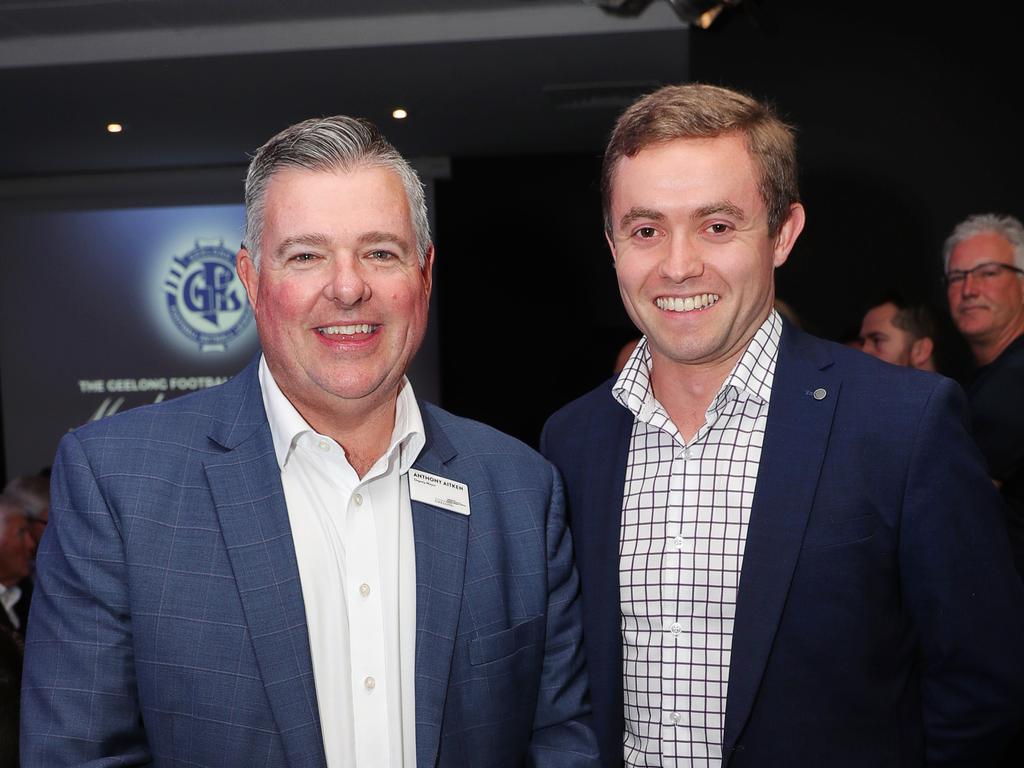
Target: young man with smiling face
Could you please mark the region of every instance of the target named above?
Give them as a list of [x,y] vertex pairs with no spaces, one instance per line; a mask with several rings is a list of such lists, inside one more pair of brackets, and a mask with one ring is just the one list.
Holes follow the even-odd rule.
[[560,481],[551,464],[516,440],[417,400],[405,374],[426,330],[433,258],[422,186],[413,169],[369,123],[341,116],[300,122],[274,137],[253,156],[246,182],[246,235],[237,266],[255,314],[263,354],[223,386],[94,422],[64,437],[54,466],[51,520],[40,554],[23,689],[22,763],[26,768],[105,764],[320,768],[596,765],[597,752],[588,719],[578,591]]
[[1024,408],[1021,404],[1024,387],[1024,225],[1011,215],[977,214],[969,217],[956,226],[944,245],[943,253],[949,306],[954,323],[972,350],[977,367],[968,386],[974,436],[988,462],[991,475],[1007,503],[1007,525],[1018,569],[1024,579]]
[[620,117],[606,150],[603,174],[606,231],[625,308],[644,336],[620,375],[550,417],[540,444],[564,476],[584,602],[584,629],[597,733],[605,766],[844,767],[991,763],[1023,718],[1024,676],[1018,653],[1024,638],[1024,591],[1012,567],[999,516],[999,501],[963,424],[962,393],[949,379],[883,364],[848,348],[813,338],[782,321],[774,307],[774,270],[785,263],[804,225],[792,131],[765,105],[732,90],[699,84],[667,87],[639,100]]

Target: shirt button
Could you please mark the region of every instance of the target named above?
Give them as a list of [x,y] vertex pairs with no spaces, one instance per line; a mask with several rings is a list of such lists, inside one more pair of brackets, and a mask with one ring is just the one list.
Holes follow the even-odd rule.
[[684,459],[688,460],[692,458],[692,454],[690,449],[686,448],[685,450],[684,448],[683,455]]
[[684,547],[685,543],[684,537],[682,535],[678,535],[673,538],[672,543],[676,549],[681,549]]
[[321,450],[326,452],[330,450],[330,446],[328,442],[324,441],[320,441],[318,445],[318,446]]
[[672,712],[669,716],[670,721],[674,724],[680,723],[681,717],[680,713],[676,712]]
[[356,493],[353,497],[353,501],[357,506],[361,506],[363,502],[363,498],[360,493]]
[[670,627],[670,631],[674,636],[678,636],[682,632],[683,628],[679,622],[674,622]]
[[373,676],[367,676],[364,680],[364,687],[368,690],[372,690],[375,688],[376,682]]
[[360,585],[359,590],[360,595],[365,598],[369,595],[371,590],[369,585],[365,583]]

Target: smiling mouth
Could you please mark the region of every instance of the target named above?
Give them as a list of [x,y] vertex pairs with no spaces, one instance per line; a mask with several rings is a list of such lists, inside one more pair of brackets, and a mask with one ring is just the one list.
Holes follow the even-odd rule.
[[655,302],[658,308],[663,310],[675,312],[689,312],[703,310],[715,304],[720,298],[719,294],[707,293],[694,296],[682,297],[658,297]]
[[318,327],[316,330],[319,334],[326,336],[353,336],[363,334],[370,334],[378,329],[380,325],[363,323],[363,324],[342,325]]

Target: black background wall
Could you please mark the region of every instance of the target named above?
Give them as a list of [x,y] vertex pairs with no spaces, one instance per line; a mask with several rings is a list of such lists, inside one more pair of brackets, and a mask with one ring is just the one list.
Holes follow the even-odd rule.
[[[991,210],[1024,215],[1024,162],[1020,145],[1019,44],[1015,18],[1000,4],[979,4],[966,19],[930,3],[894,8],[864,4],[777,0],[760,4],[760,14],[736,13],[707,30],[691,32],[690,79],[741,88],[770,101],[797,127],[808,225],[789,262],[777,273],[778,295],[794,307],[808,330],[836,340],[857,327],[866,305],[888,289],[931,305],[939,322],[939,364],[948,375],[961,379],[969,372],[968,357],[946,314],[940,259],[941,244],[951,228],[968,214]],[[438,186],[438,256],[443,403],[453,410],[488,422],[535,445],[545,416],[609,376],[617,348],[634,332],[621,307],[601,226],[598,190],[599,152],[584,157],[453,158],[451,178]]]

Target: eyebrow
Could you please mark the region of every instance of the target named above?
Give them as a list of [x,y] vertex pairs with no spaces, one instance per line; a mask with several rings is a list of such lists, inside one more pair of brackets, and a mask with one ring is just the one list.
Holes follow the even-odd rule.
[[720,201],[703,206],[695,210],[691,218],[695,219],[699,219],[714,215],[725,214],[740,220],[745,220],[746,216],[742,208],[728,201]]
[[[290,249],[296,246],[304,246],[324,248],[330,248],[333,243],[332,239],[324,233],[311,233],[291,236],[284,239],[277,249],[277,254],[282,255]],[[358,236],[357,241],[358,245],[363,246],[374,243],[389,242],[394,243],[403,249],[408,250],[409,246],[406,240],[397,234],[381,231],[369,231]]]
[[291,236],[287,237],[281,242],[276,250],[277,255],[282,255],[288,250],[297,245],[304,246],[312,246],[326,248],[330,243],[330,239],[324,234],[315,233],[313,234],[307,234]]
[[[746,216],[742,208],[728,201],[720,201],[701,206],[693,211],[690,218],[695,221],[711,216],[724,214],[742,221],[746,221]],[[653,209],[642,207],[633,207],[623,215],[619,222],[620,228],[625,228],[634,221],[644,219],[655,221],[663,221],[666,217],[664,213]]]
[[383,231],[369,231],[358,236],[357,241],[359,245],[367,245],[375,243],[387,242],[394,243],[404,250],[409,250],[410,246],[406,239],[397,234]]
[[663,221],[666,215],[657,210],[641,207],[633,207],[622,216],[619,222],[620,228],[625,228],[636,220],[645,219],[656,221]]

